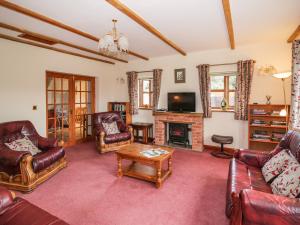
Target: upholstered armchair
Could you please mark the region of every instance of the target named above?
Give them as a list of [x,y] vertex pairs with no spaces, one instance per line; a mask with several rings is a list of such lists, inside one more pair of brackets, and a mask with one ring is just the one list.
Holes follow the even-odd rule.
[[[15,121],[13,122],[0,123],[0,185],[5,186],[10,189],[18,190],[24,192],[32,191],[34,189],[40,184],[52,176],[65,167],[67,164],[65,157],[65,150],[57,145],[57,140],[44,138],[39,135],[33,125],[30,121]],[[37,146],[40,152],[34,155],[27,151],[15,151],[8,148],[5,144],[25,137],[29,138],[34,145]]]
[[[128,126],[125,125],[124,121],[123,121],[119,112],[102,112],[100,113],[94,113],[93,116],[93,134],[95,138],[97,146],[97,150],[98,149],[100,153],[105,153],[105,152],[117,150],[117,147],[120,146],[132,143],[133,141],[133,132],[132,127]],[[107,134],[103,126],[103,123],[111,123],[113,122],[116,121],[120,133],[114,134]]]

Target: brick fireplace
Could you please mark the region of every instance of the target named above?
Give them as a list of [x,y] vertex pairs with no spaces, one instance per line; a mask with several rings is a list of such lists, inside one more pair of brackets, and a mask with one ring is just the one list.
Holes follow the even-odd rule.
[[156,112],[154,113],[155,121],[155,144],[160,145],[167,145],[168,140],[167,139],[167,127],[169,123],[175,124],[174,123],[191,125],[192,140],[191,142],[192,146],[192,150],[199,151],[203,151],[203,117],[201,113],[182,113],[162,112]]

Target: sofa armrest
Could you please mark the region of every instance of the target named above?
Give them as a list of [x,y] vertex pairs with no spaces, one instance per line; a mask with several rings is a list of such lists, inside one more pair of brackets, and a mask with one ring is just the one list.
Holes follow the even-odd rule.
[[51,148],[57,147],[58,146],[58,142],[56,138],[46,138],[39,136],[38,137],[38,148],[44,151],[46,151]]
[[253,190],[247,189],[241,190],[240,196],[242,215],[242,224],[248,224],[257,225],[261,224],[268,225],[277,225],[298,224],[300,220],[300,199],[295,198],[295,199],[285,197]]
[[22,159],[25,155],[29,155],[30,153],[26,151],[15,151],[11,150],[8,148],[4,146],[3,145],[0,149],[0,163],[7,166],[11,166],[16,167],[14,166],[19,166],[20,163]]
[[253,150],[245,149],[240,149],[234,153],[234,158],[238,159],[248,165],[260,168],[262,167],[269,157],[268,158],[269,153],[267,152]]
[[2,215],[5,211],[13,202],[14,197],[10,191],[5,188],[0,186],[0,215]]

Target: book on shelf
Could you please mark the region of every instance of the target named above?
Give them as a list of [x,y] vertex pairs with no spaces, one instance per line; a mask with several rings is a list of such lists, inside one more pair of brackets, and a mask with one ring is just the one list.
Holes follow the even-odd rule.
[[276,110],[272,111],[271,115],[274,116],[280,116],[280,111],[274,111]]
[[271,121],[270,124],[272,126],[287,126],[287,122],[285,121]]
[[253,109],[252,111],[252,115],[268,115],[268,113],[263,109]]
[[275,141],[279,141],[284,137],[285,133],[286,132],[272,132],[272,135],[271,140]]
[[252,137],[253,139],[262,140],[269,140],[271,139],[271,135],[270,134],[269,135],[267,131],[255,130],[253,134],[252,133]]
[[251,121],[251,125],[267,125],[267,123],[266,122],[262,120],[255,119]]

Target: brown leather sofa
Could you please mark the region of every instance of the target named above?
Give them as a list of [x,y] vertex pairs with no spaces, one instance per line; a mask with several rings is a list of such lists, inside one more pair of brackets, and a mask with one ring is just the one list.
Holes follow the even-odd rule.
[[[43,182],[66,166],[65,152],[63,148],[57,145],[57,140],[44,138],[39,135],[30,121],[16,121],[12,122],[0,123],[0,185],[5,186],[8,188],[25,192],[31,191]],[[10,142],[24,137],[27,136],[42,152],[32,156],[29,152],[23,151],[24,152],[10,150],[4,143]]]
[[[94,113],[92,119],[93,117],[93,134],[96,140],[97,146],[98,149],[100,153],[104,153],[110,151],[116,150],[117,148],[116,147],[132,143],[133,141],[133,132],[132,127],[129,126],[127,127],[121,117],[120,113],[118,112],[102,112],[100,113]],[[120,132],[119,134],[107,135],[102,125],[103,121],[105,123],[110,123],[114,121],[116,121]]]
[[226,205],[226,214],[230,219],[230,224],[233,225],[287,225],[291,225],[300,224],[300,200],[297,198],[294,199],[273,194],[270,185],[266,183],[262,174],[261,169],[266,162],[274,155],[284,149],[289,149],[300,163],[300,133],[295,131],[289,131],[274,150],[270,153],[251,150],[240,150],[236,152],[230,164],[227,186]]
[[23,199],[18,197],[14,198],[14,194],[9,191],[5,188],[0,186],[0,224],[5,225],[63,225],[68,225],[67,223],[38,207]]

